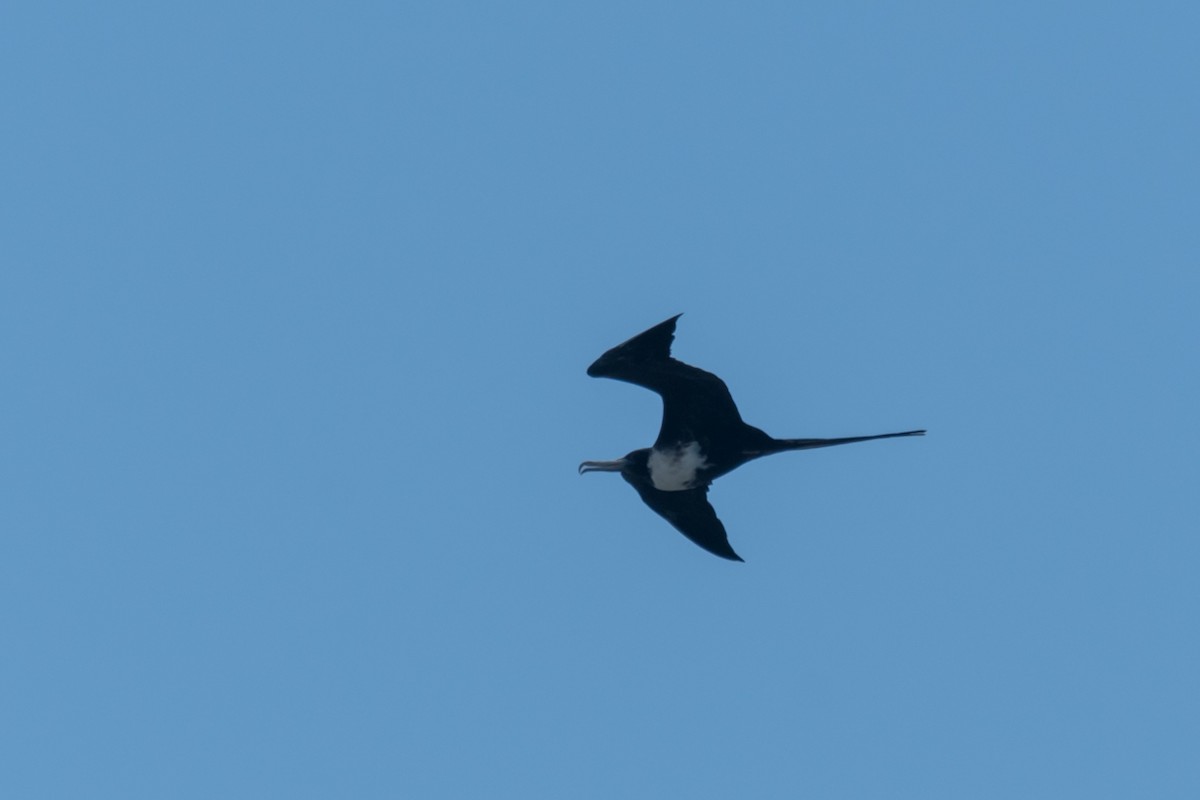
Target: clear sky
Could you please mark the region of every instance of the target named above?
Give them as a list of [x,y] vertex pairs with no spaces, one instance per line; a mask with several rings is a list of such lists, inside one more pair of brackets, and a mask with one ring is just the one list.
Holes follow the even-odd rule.
[[[1178,3],[142,2],[9,2],[0,24],[0,796],[15,798],[1200,798],[1200,466],[1200,156],[1200,6]],[[583,372],[603,350],[681,311],[675,355],[724,377],[747,420],[780,437],[846,436],[927,427],[930,436],[775,456],[721,479],[710,494],[745,565],[706,555],[648,510],[617,475],[576,475],[580,460],[613,458],[654,441],[661,406],[652,393]]]

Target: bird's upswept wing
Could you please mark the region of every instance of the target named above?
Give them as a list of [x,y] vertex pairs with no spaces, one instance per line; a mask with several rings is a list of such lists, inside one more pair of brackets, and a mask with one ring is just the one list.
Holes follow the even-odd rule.
[[625,478],[636,489],[645,503],[693,542],[710,553],[729,560],[744,561],[729,544],[725,529],[707,498],[708,487],[704,486],[683,491],[660,491],[649,484]]
[[725,383],[715,375],[672,358],[670,354],[677,318],[682,315],[676,315],[606,352],[587,369],[588,376],[606,377],[639,385],[660,394],[663,400],[663,420],[656,446],[668,446],[679,442],[696,440],[704,443],[723,434],[743,431],[746,427]]

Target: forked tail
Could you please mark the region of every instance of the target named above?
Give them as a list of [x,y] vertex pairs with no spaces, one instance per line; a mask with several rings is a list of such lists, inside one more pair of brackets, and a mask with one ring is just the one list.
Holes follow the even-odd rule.
[[778,448],[773,452],[780,452],[794,450],[810,449],[847,444],[878,439],[925,435],[926,431],[922,429],[910,431],[866,436],[822,439],[773,439],[774,445]]

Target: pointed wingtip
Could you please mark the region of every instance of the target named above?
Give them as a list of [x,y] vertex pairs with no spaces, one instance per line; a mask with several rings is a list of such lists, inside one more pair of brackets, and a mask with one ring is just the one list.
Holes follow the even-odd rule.
[[707,551],[723,559],[731,561],[744,563],[744,559],[733,550],[727,540],[720,544],[715,544],[715,546],[701,545]]
[[635,382],[629,375],[640,369],[642,365],[658,363],[670,358],[670,352],[675,333],[676,323],[682,312],[642,332],[605,352],[588,367],[587,374],[591,377],[608,377]]
[[683,312],[682,312],[670,317],[645,331],[642,333],[648,333],[659,329],[666,328],[670,330],[672,334],[674,333],[678,319],[683,316]]

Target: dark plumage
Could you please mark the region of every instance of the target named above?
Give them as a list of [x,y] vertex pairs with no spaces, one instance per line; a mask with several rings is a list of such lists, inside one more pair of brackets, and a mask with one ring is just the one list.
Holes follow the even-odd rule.
[[652,448],[638,449],[615,461],[584,461],[578,471],[617,471],[633,486],[647,505],[700,547],[725,559],[743,561],[729,544],[724,527],[707,499],[708,486],[717,478],[751,460],[778,452],[824,447],[876,439],[923,435],[925,430],[831,439],[776,439],[743,421],[725,383],[715,375],[672,358],[670,354],[678,314],[604,353],[587,369],[588,376],[612,378],[642,386],[658,393],[663,398],[663,418],[659,434]]

